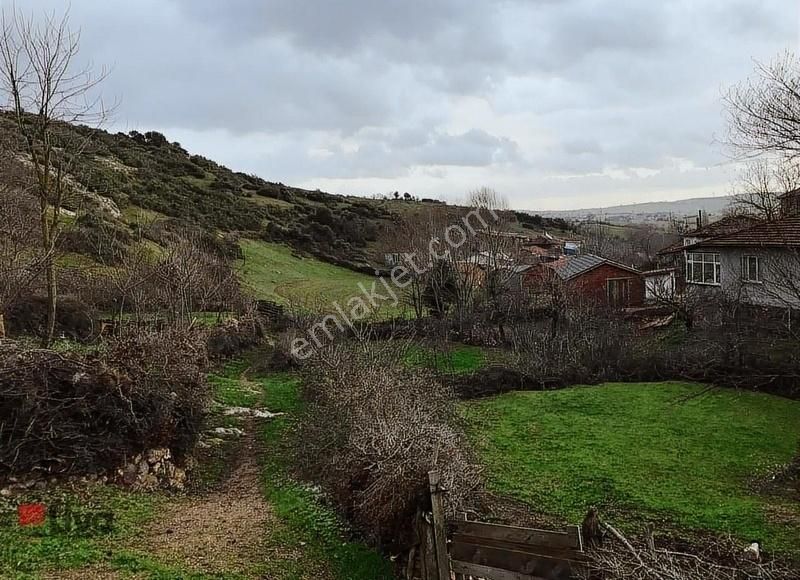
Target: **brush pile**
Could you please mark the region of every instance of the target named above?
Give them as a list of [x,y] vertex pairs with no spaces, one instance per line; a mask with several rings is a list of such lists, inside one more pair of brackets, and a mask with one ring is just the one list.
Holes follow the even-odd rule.
[[192,451],[202,426],[203,416],[210,399],[210,392],[205,381],[206,355],[205,338],[200,332],[187,330],[166,330],[159,332],[145,332],[118,337],[106,344],[103,350],[89,354],[64,354],[50,350],[26,349],[12,342],[0,342],[0,482],[13,476],[93,474],[115,470],[137,455],[152,449],[169,449],[178,464]]

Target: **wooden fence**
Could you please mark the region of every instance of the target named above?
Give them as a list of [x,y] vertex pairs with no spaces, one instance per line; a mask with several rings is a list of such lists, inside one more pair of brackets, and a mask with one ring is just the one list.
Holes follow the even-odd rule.
[[445,520],[442,493],[438,472],[430,472],[429,477],[432,512],[428,527],[422,525],[421,544],[421,577],[425,580],[466,580],[470,578],[480,578],[488,580],[568,580],[575,577],[584,570],[586,560],[580,526],[571,526],[559,531],[542,530],[463,520]]

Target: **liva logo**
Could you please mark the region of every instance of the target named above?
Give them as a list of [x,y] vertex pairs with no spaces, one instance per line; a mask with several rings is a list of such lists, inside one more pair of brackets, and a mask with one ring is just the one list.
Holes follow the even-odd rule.
[[37,503],[20,504],[17,509],[18,523],[19,527],[44,527],[45,532],[86,536],[106,535],[112,533],[114,528],[114,514],[108,511],[98,511],[76,506],[66,503],[59,502],[49,505]]
[[20,527],[37,526],[44,525],[46,521],[47,508],[44,504],[38,503],[33,503],[31,504],[23,504],[18,506],[18,522]]

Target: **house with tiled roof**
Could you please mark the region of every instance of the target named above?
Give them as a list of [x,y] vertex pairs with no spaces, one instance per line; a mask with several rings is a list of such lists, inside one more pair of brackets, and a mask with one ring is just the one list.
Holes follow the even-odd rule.
[[517,273],[524,276],[525,283],[531,287],[542,286],[547,287],[550,281],[557,281],[575,295],[579,296],[596,304],[616,308],[638,307],[643,305],[645,300],[645,284],[643,274],[636,269],[600,256],[589,254],[576,256],[563,256],[552,262],[521,266],[517,269]]
[[663,253],[683,252],[685,260],[685,279],[687,287],[714,295],[720,295],[754,305],[761,306],[800,308],[800,189],[781,195],[782,218],[774,221],[743,223],[738,228],[731,222],[713,231],[706,231],[693,238],[685,239],[685,245],[679,248],[670,248]]

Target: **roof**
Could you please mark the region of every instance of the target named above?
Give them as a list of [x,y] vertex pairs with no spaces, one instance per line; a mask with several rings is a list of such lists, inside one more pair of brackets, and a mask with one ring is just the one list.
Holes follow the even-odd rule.
[[584,274],[598,267],[606,264],[629,271],[633,273],[640,274],[640,272],[635,269],[613,261],[603,257],[591,254],[585,254],[565,259],[545,265],[555,271],[558,276],[564,280],[569,280]]
[[795,196],[800,195],[800,188],[795,189],[782,194],[777,197],[780,199],[786,197]]
[[549,255],[549,250],[542,248],[538,246],[533,245],[531,246],[525,246],[523,249],[524,251],[533,255],[541,256],[545,256]]
[[[706,239],[722,235],[731,234],[753,226],[762,223],[759,219],[752,216],[741,215],[726,217],[686,233],[682,234],[682,238],[701,238]],[[659,255],[681,252],[688,246],[681,242],[672,245],[658,252]]]
[[755,217],[744,215],[735,215],[726,217],[696,229],[690,232],[683,234],[684,237],[702,237],[706,238],[719,235],[732,233],[754,225],[762,221]]
[[762,223],[730,234],[717,236],[686,247],[686,249],[717,247],[800,247],[800,216]]
[[545,233],[532,238],[528,239],[527,243],[534,246],[552,246],[562,243],[549,234]]

